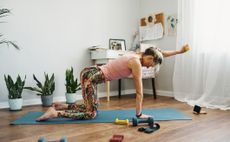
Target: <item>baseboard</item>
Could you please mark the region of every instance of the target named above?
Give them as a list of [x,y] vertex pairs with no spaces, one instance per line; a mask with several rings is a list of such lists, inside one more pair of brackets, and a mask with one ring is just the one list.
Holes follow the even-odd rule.
[[[156,92],[158,96],[162,96],[173,97],[173,92],[171,91],[157,90]],[[148,94],[152,95],[153,93],[152,89],[145,89],[143,90],[144,94]]]
[[[23,100],[23,106],[36,105],[42,104],[41,103],[41,99],[39,98],[34,98],[36,99]],[[164,96],[173,97],[173,92],[160,90],[157,90],[157,95],[160,96]],[[126,90],[122,90],[121,93],[122,95],[135,94],[135,89],[130,89]],[[54,102],[64,102],[66,100],[65,97],[66,96],[57,96],[53,98],[54,100]],[[0,104],[0,108],[9,108],[8,101],[6,102],[1,102]],[[147,94],[152,95],[152,89],[145,89],[143,90],[144,94]],[[106,97],[107,95],[107,93],[105,92],[98,92],[100,98],[102,97]],[[111,91],[110,94],[110,96],[118,96],[118,91]],[[77,100],[81,100],[83,99],[81,95],[77,95]]]

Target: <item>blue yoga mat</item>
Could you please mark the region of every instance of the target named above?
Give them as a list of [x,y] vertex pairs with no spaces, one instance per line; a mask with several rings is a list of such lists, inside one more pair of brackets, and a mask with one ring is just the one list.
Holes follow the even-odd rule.
[[[29,112],[24,115],[20,118],[10,123],[13,125],[40,124],[65,124],[84,123],[109,123],[114,122],[116,118],[123,119],[130,119],[128,120],[132,121],[132,117],[136,116],[135,115],[135,109],[129,109],[127,110],[99,110],[98,113],[97,117],[95,119],[87,120],[76,120],[68,118],[59,118],[49,119],[45,121],[40,122],[36,122],[36,118],[37,118],[43,114],[45,112]],[[172,108],[163,108],[161,109],[143,109],[142,113],[143,112],[145,114],[152,115],[155,121],[170,120],[189,120],[193,119],[191,117],[176,109]]]

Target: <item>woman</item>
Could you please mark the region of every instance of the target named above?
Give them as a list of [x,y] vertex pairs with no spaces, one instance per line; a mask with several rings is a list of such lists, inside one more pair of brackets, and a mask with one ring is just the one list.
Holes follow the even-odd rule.
[[102,83],[109,80],[114,80],[122,78],[127,77],[132,74],[134,80],[136,91],[136,117],[141,118],[147,118],[151,116],[142,113],[143,90],[142,83],[142,75],[141,70],[142,72],[141,66],[149,67],[153,67],[161,64],[164,57],[169,57],[177,54],[181,54],[185,52],[189,49],[188,45],[186,44],[178,51],[161,51],[160,49],[151,47],[146,49],[144,53],[129,53],[110,62],[105,65],[101,66],[95,66],[84,69],[81,73],[81,79],[82,93],[84,101],[84,104],[69,104],[71,105],[66,104],[56,103],[51,107],[42,116],[37,119],[37,121],[40,121],[56,117],[65,117],[77,119],[92,119],[96,117],[97,113],[98,104],[97,97],[97,84]]

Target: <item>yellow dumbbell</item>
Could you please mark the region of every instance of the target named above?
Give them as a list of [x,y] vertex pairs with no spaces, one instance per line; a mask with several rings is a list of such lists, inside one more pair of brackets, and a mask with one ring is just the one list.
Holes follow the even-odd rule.
[[187,44],[183,46],[186,53],[189,49],[190,51],[190,48],[188,44]]
[[129,120],[127,119],[123,120],[119,120],[117,117],[115,120],[115,124],[129,125]]

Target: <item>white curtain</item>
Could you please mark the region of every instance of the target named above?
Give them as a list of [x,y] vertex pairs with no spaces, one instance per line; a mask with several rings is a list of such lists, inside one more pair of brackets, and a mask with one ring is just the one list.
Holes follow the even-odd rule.
[[185,54],[176,56],[173,80],[174,96],[177,100],[185,102],[191,105],[195,105],[196,104],[204,107],[213,108],[217,108],[225,110],[230,110],[230,35],[230,0],[178,0],[178,6],[177,45],[177,49],[180,49],[184,43],[188,43],[192,49]]

